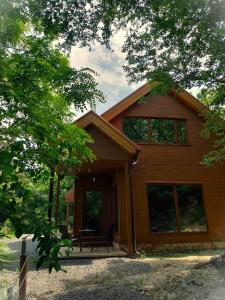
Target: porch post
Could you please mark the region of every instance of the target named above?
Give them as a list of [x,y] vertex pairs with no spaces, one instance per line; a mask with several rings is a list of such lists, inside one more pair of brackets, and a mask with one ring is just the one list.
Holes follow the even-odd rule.
[[68,229],[69,223],[69,205],[67,201],[66,215],[66,225]]
[[58,173],[57,187],[56,196],[56,200],[55,215],[55,225],[58,226],[59,224],[59,205],[60,193],[61,189],[60,185],[61,181],[60,175]]
[[127,240],[128,254],[132,254],[134,250],[133,248],[132,237],[132,222],[131,205],[131,201],[130,186],[129,167],[129,162],[126,162],[125,165],[125,196],[126,208],[127,226]]
[[50,170],[50,174],[49,189],[49,198],[48,213],[48,217],[49,223],[51,223],[52,213],[53,196],[54,190],[54,168],[51,168]]
[[76,228],[77,224],[76,226],[75,221],[77,222],[79,220],[75,220],[75,216],[76,209],[75,200],[77,204],[77,202],[75,198],[76,198],[76,179],[74,176],[74,195],[73,199],[74,197],[73,206],[73,234],[75,234],[76,230]]

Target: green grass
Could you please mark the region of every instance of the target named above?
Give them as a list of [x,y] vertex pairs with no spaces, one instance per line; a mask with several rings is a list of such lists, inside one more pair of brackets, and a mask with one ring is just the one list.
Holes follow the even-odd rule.
[[1,242],[0,243],[0,263],[3,262],[5,263],[10,262],[15,260],[15,256],[14,254],[10,252],[10,250],[6,244],[7,243]]

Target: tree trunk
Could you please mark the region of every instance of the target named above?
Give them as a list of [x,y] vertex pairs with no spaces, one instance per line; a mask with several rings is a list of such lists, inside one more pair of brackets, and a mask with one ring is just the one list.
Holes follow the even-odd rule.
[[49,199],[48,214],[49,223],[51,223],[52,215],[52,207],[53,201],[54,185],[54,170],[52,167],[51,170],[49,185]]
[[59,173],[58,175],[57,185],[56,200],[55,215],[55,225],[58,226],[59,224],[59,207],[60,193],[60,189],[61,179]]

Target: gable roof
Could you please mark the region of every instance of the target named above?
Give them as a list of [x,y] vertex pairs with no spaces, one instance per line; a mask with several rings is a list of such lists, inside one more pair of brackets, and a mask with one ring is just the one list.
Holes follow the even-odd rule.
[[140,150],[139,146],[132,141],[108,122],[100,116],[95,113],[96,112],[90,111],[78,119],[74,122],[78,127],[85,128],[92,124],[96,127],[124,150],[129,154],[134,155],[136,155]]
[[[135,91],[126,97],[118,103],[108,110],[100,116],[109,122],[118,115],[124,111],[137,102],[142,97],[149,93],[152,87],[153,87],[153,83],[146,83]],[[194,112],[199,113],[203,110],[207,110],[207,107],[205,106],[198,100],[184,89],[180,89],[178,93],[175,89],[170,91],[170,95],[174,96],[187,106],[194,111]]]

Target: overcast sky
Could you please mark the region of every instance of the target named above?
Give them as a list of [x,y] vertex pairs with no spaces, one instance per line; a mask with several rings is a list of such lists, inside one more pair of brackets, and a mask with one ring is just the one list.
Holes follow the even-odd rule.
[[[92,69],[98,73],[97,81],[99,82],[99,88],[102,90],[106,97],[107,102],[103,104],[97,103],[96,111],[99,115],[119,101],[141,86],[144,82],[136,84],[129,85],[127,81],[125,72],[124,72],[122,67],[125,61],[125,55],[121,51],[122,43],[123,45],[124,36],[123,32],[119,32],[111,39],[112,52],[99,45],[94,46],[91,51],[85,48],[81,48],[73,47],[71,53],[70,57],[72,66],[77,68],[84,67],[88,67]],[[196,88],[191,92],[196,96]]]

